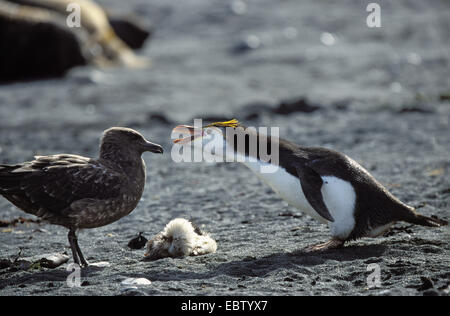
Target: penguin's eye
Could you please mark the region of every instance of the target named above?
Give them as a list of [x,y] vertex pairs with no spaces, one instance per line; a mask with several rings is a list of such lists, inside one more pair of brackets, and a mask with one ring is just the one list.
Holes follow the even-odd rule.
[[212,133],[210,129],[207,129],[206,132],[209,136],[211,133]]

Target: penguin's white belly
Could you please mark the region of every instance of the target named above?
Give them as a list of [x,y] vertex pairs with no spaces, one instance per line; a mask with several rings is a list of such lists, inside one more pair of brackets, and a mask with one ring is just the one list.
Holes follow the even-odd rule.
[[329,222],[317,213],[307,200],[303,192],[301,185],[300,180],[287,172],[284,168],[278,167],[277,171],[273,173],[261,173],[259,167],[262,162],[258,161],[257,163],[244,163],[255,172],[262,181],[266,183],[283,199],[288,203],[309,215],[320,222],[329,224],[332,236],[342,239],[346,239],[353,229],[355,224],[354,215],[354,208],[356,199],[356,195],[352,185],[348,182],[333,176],[326,176],[322,177],[324,183],[321,189],[324,202],[335,221]]

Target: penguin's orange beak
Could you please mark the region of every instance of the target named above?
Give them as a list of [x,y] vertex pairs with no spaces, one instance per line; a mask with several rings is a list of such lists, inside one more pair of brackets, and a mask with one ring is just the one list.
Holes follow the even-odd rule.
[[182,137],[174,139],[173,142],[177,144],[186,144],[195,140],[195,139],[203,136],[203,129],[199,128],[195,128],[194,126],[184,125],[177,125],[172,131],[172,135],[174,134],[178,135],[182,135]]

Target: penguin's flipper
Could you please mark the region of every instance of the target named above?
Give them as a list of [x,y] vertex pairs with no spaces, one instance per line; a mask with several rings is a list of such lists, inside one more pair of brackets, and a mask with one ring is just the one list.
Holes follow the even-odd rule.
[[334,219],[331,215],[327,207],[324,202],[321,190],[323,183],[322,179],[318,173],[308,166],[303,165],[301,166],[296,166],[296,170],[301,184],[302,190],[307,200],[318,214],[324,218],[329,221],[334,222]]

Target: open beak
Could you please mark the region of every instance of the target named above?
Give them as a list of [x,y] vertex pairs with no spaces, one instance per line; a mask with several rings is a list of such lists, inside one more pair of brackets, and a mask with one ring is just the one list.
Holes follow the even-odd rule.
[[158,153],[162,154],[164,150],[163,151],[163,147],[157,144],[147,141],[144,146],[146,152],[147,151],[155,153]]
[[203,129],[196,128],[192,126],[184,125],[178,125],[180,126],[176,126],[172,131],[172,134],[183,135],[183,137],[173,140],[174,143],[179,144],[185,144],[194,141],[195,139],[203,136]]

